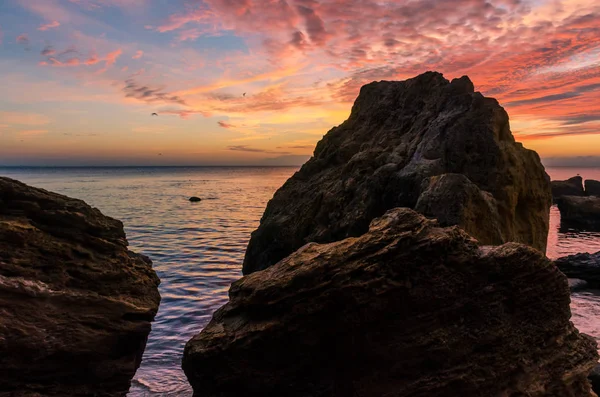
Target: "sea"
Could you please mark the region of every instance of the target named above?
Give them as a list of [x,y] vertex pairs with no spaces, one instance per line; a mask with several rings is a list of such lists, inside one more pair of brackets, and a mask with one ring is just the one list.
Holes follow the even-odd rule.
[[[175,396],[191,396],[192,391],[181,368],[181,361],[184,344],[208,323],[214,311],[227,301],[227,293],[230,283],[240,278],[245,249],[251,233],[258,225],[266,204],[280,186],[296,171],[298,167],[142,167],[44,168],[12,167],[0,169],[0,175],[16,179],[31,185],[83,200],[110,216],[123,221],[131,249],[149,256],[161,280],[160,291],[162,301],[150,334],[141,365],[132,383],[128,397]],[[551,258],[582,252],[600,252],[600,233],[560,228],[560,211],[552,206],[547,255]],[[600,340],[600,291],[588,290],[572,294],[572,320],[580,330]],[[552,179],[559,180],[579,175],[587,179],[600,179],[600,168],[546,168]],[[202,197],[199,203],[188,202],[190,196]]]

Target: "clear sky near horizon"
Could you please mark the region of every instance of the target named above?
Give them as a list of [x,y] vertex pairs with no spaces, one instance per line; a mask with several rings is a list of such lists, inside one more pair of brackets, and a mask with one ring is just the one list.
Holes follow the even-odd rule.
[[406,1],[350,0],[0,0],[0,165],[230,165],[259,164],[288,165],[302,163],[312,152],[315,144],[330,128],[346,119],[360,86],[374,80],[406,79],[428,70],[439,70],[449,79],[468,74],[480,92],[498,99],[510,114],[513,134],[529,148],[537,150],[548,165],[600,165],[600,0],[416,0]]

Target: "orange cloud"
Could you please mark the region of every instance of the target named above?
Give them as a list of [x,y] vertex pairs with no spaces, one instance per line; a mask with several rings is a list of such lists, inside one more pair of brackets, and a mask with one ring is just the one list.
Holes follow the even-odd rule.
[[37,126],[49,124],[51,121],[47,116],[40,114],[36,113],[22,112],[6,112],[2,111],[0,114],[0,119],[4,123],[11,125],[26,125]]
[[143,56],[144,52],[140,50],[138,50],[132,57],[132,59],[139,59]]

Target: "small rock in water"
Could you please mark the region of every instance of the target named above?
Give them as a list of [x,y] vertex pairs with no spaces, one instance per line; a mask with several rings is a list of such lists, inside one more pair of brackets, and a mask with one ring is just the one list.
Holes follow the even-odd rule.
[[581,279],[577,279],[569,278],[568,281],[569,287],[571,291],[572,292],[573,292],[588,288],[589,286],[587,281]]
[[591,196],[600,196],[600,181],[594,180],[585,180],[585,191],[586,195]]
[[189,198],[189,201],[192,202],[200,202],[201,200],[201,198],[194,196],[193,196]]

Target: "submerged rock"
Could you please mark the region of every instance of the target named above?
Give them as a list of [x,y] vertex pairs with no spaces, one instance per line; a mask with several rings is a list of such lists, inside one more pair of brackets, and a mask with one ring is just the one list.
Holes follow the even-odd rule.
[[0,395],[27,396],[124,396],[140,363],[150,329],[160,301],[158,289],[159,280],[148,258],[128,250],[122,222],[103,215],[82,201],[28,186],[7,178],[0,178],[0,320]]
[[557,201],[558,206],[561,216],[561,226],[579,228],[591,230],[600,230],[600,197],[592,196],[585,197],[573,196],[562,196]]
[[198,397],[261,396],[312,397],[382,396],[441,397],[466,396],[592,397],[587,376],[598,360],[595,340],[579,333],[570,322],[569,291],[566,277],[540,252],[524,245],[513,243],[485,249],[458,227],[443,228],[410,209],[398,208],[371,222],[369,231],[358,237],[327,244],[310,243],[266,270],[251,274],[234,283],[229,292],[230,302],[216,312],[209,325],[185,346],[183,368]]
[[594,180],[585,180],[585,191],[586,195],[591,196],[600,196],[600,181]]
[[557,266],[567,277],[586,281],[589,287],[594,288],[600,288],[600,251],[593,254],[587,253],[581,253],[559,258],[554,261]]
[[467,76],[448,82],[440,73],[429,72],[405,81],[382,81],[363,86],[347,121],[329,131],[317,145],[313,157],[277,191],[267,206],[259,227],[252,235],[245,257],[243,271],[247,274],[269,267],[308,242],[330,242],[365,233],[371,220],[393,207],[415,207],[429,216],[438,217],[443,225],[459,224],[483,244],[499,244],[510,241],[522,242],[544,251],[546,247],[551,199],[550,182],[537,154],[516,143],[509,128],[508,115],[495,99],[485,97],[476,91]]
[[551,181],[552,195],[555,200],[563,196],[584,196],[585,194],[583,183],[583,178],[580,176],[576,176],[567,180],[561,181],[562,180]]

